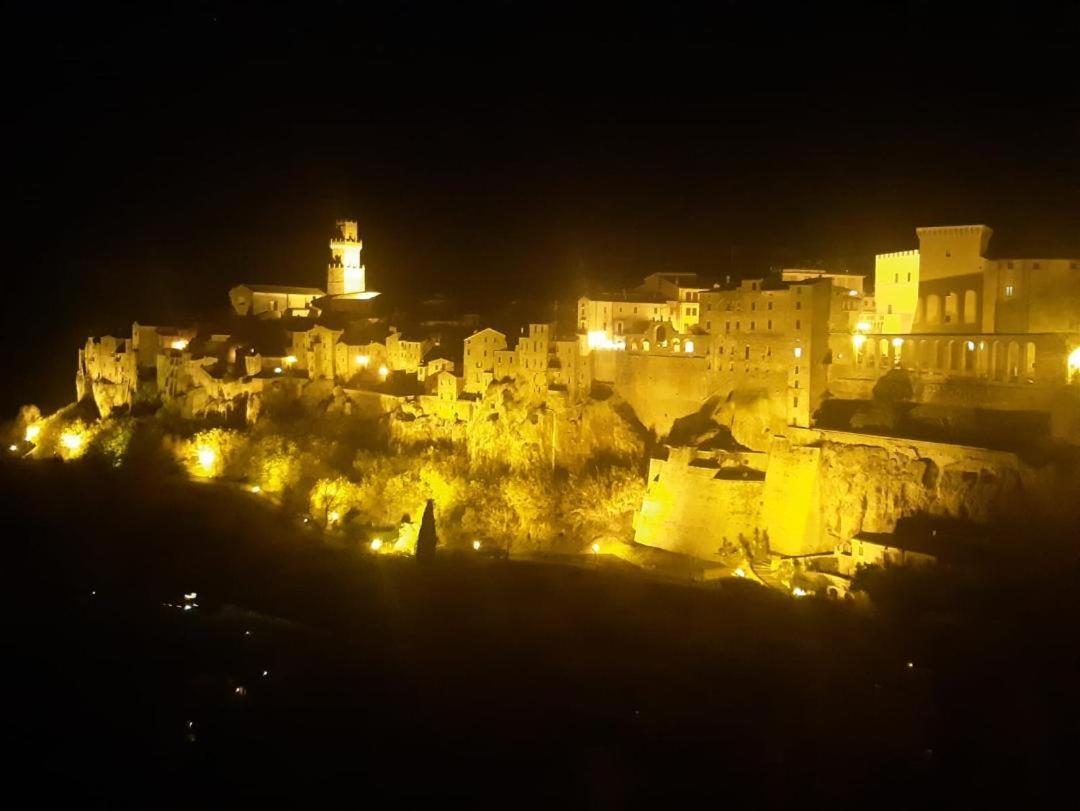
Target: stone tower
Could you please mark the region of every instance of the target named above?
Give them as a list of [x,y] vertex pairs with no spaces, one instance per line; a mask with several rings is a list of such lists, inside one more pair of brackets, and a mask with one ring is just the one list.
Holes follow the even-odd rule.
[[335,226],[335,231],[330,241],[331,258],[328,268],[327,293],[332,296],[365,292],[365,269],[361,262],[362,241],[358,238],[358,225],[356,221],[338,220]]

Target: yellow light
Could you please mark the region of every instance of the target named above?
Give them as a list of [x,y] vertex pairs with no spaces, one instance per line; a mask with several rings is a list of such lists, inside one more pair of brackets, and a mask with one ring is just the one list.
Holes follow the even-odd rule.
[[852,289],[848,291],[848,295],[852,297],[854,297],[858,295],[858,291],[854,289]]
[[975,349],[975,344],[973,341],[969,340],[966,344],[968,350],[970,351],[974,351]]
[[80,434],[72,432],[66,432],[61,435],[60,440],[63,447],[72,452],[78,451],[82,447],[84,440]]
[[694,350],[694,343],[691,339],[684,342],[684,352],[688,353],[692,353]]
[[329,522],[333,523],[338,521],[340,518],[340,513],[336,511],[331,511],[327,517]]
[[358,366],[366,368],[369,364],[370,360],[369,356],[361,354],[362,355],[357,355],[355,359]]
[[796,359],[801,358],[802,354],[802,347],[795,347],[794,350],[794,356]]
[[297,357],[294,355],[289,355],[284,358],[284,362],[288,365],[295,364],[297,361]]
[[257,494],[261,492],[261,487],[258,485],[253,485],[250,489],[251,492]]
[[170,342],[170,347],[174,350],[182,350],[186,349],[189,343],[187,339],[178,339]]
[[870,331],[871,327],[870,323],[865,321],[861,321],[856,324],[856,329],[861,332],[866,332]]
[[385,379],[388,375],[390,371],[387,366],[383,365],[379,367],[378,373],[381,377]]
[[381,539],[376,538],[371,541],[370,545],[371,551],[379,551],[383,543]]
[[282,367],[275,367],[274,369],[274,373],[277,374],[281,374],[283,370],[282,371]]
[[474,540],[472,543],[472,548],[478,552],[481,547],[481,542],[478,540]]
[[597,541],[597,543],[593,543],[591,549],[593,553],[598,555],[600,552],[600,545]]
[[792,595],[797,598],[800,598],[808,595],[809,592],[797,586],[792,589]]
[[17,449],[17,445],[13,444],[9,446],[9,451],[14,452],[16,452],[18,448]]
[[895,337],[897,338],[892,339],[892,343],[893,347],[900,348],[903,344],[903,339],[899,337]]
[[855,349],[858,350],[864,345],[867,339],[865,335],[857,334],[852,337],[852,342]]
[[217,457],[217,455],[213,448],[203,445],[197,449],[196,454],[199,466],[205,472],[209,473],[213,470]]
[[38,425],[29,425],[25,431],[25,440],[28,442],[34,442],[40,434],[42,428]]
[[740,578],[745,578],[746,574],[744,570],[740,567],[734,570],[733,575]]
[[1067,359],[1068,368],[1071,374],[1080,370],[1080,347],[1077,347],[1070,352]]

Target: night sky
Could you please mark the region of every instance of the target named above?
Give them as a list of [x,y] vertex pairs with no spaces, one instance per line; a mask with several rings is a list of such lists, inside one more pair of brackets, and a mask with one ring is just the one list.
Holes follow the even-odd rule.
[[505,3],[460,10],[406,2],[370,9],[360,4],[242,5],[179,2],[170,10],[41,7],[37,3],[3,11],[3,135],[5,355],[4,418],[24,401],[54,408],[74,396],[75,349],[90,332],[127,331],[132,320],[165,322],[223,311],[229,286],[245,281],[324,285],[327,231],[337,216],[359,219],[370,286],[398,295],[438,291],[487,298],[575,296],[585,283],[629,285],[656,268],[739,275],[810,263],[870,271],[874,252],[914,248],[916,225],[984,223],[994,226],[997,255],[1080,255],[1080,12],[1066,5],[897,3],[882,7],[715,3],[708,15],[672,4],[618,4],[584,13],[579,5]]

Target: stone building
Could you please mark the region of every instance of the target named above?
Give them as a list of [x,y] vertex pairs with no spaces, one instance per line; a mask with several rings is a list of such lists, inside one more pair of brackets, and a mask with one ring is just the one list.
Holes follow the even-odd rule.
[[471,394],[482,394],[495,378],[496,353],[506,350],[507,346],[506,336],[501,332],[489,327],[474,333],[464,339],[463,373],[464,377],[464,391]]

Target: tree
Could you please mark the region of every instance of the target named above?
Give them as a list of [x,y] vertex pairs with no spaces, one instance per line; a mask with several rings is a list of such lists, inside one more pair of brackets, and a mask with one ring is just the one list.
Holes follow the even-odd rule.
[[429,498],[426,505],[419,531],[416,547],[416,559],[420,562],[429,562],[434,559],[436,551],[437,541],[434,510],[434,500]]

